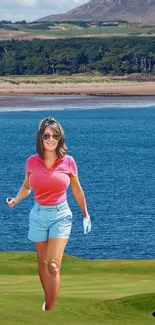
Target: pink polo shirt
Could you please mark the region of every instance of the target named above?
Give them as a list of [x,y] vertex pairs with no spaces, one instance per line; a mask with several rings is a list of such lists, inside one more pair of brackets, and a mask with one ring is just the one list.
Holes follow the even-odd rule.
[[70,184],[70,177],[77,176],[77,166],[72,156],[66,155],[56,160],[54,164],[49,168],[45,165],[44,160],[40,158],[38,154],[34,154],[36,155],[31,156],[27,159],[26,166],[26,173],[29,177],[29,181],[31,189],[34,190],[34,199],[38,204],[47,206],[51,205],[55,205],[64,202],[66,199],[66,192]]

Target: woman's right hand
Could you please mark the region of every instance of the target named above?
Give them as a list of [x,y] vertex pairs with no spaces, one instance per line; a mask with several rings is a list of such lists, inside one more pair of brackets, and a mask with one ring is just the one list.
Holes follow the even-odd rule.
[[10,208],[14,207],[14,206],[17,202],[18,201],[14,198],[7,198],[6,201],[8,205],[9,208],[10,206]]

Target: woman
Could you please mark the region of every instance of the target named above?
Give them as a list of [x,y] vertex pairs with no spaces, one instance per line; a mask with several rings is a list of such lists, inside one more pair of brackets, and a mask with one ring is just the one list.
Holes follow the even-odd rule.
[[91,223],[87,208],[85,197],[78,178],[76,163],[72,157],[66,154],[67,148],[65,144],[64,131],[60,124],[54,119],[49,117],[40,122],[36,138],[36,148],[37,154],[29,157],[26,163],[26,173],[24,182],[15,198],[7,199],[7,205],[11,208],[29,195],[31,188],[34,192],[34,197],[35,203],[30,213],[29,233],[28,238],[34,242],[36,248],[38,263],[38,268],[40,280],[45,294],[45,301],[42,307],[43,310],[53,310],[59,290],[60,282],[60,268],[64,250],[70,235],[72,220],[72,214],[70,209],[66,200],[66,192],[70,183],[72,192],[81,209],[83,216],[84,235],[91,231]]

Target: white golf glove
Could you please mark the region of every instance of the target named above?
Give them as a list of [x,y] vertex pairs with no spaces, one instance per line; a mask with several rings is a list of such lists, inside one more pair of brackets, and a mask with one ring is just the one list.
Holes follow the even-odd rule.
[[83,222],[84,234],[88,234],[91,230],[91,223],[90,216],[88,215],[85,217],[83,217]]

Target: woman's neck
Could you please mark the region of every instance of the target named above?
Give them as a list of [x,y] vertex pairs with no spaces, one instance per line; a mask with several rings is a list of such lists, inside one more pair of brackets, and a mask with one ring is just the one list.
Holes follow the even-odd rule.
[[57,152],[51,152],[45,151],[44,156],[44,160],[56,160],[58,157],[56,153]]

